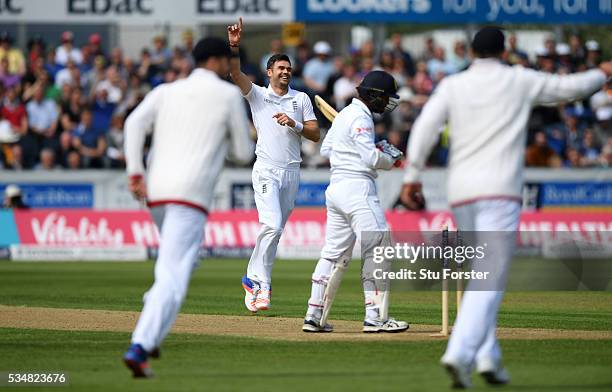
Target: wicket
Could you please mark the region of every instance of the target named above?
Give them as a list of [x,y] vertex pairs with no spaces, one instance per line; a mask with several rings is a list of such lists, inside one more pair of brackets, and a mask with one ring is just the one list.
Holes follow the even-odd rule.
[[[443,277],[442,284],[442,324],[441,331],[438,333],[432,334],[433,337],[448,337],[450,332],[449,329],[449,283],[447,279]],[[459,312],[463,294],[463,283],[461,279],[457,279],[456,293],[457,309],[457,315]],[[442,231],[442,247],[444,248],[449,245],[449,231],[447,226],[445,225]],[[462,246],[462,238],[458,229],[456,232],[456,246]],[[443,268],[446,269],[450,267],[450,260],[443,255]],[[463,263],[456,263],[458,271],[463,269]]]

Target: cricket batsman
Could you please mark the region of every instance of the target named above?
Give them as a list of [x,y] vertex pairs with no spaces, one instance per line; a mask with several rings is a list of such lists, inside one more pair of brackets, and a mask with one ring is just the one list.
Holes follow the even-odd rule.
[[295,90],[290,87],[292,68],[289,57],[284,54],[273,55],[267,62],[267,75],[270,80],[268,88],[255,85],[240,69],[239,50],[243,26],[242,17],[238,23],[227,27],[229,43],[233,56],[230,69],[231,78],[239,88],[249,104],[257,134],[256,154],[257,158],[253,168],[252,179],[256,205],[261,226],[254,250],[249,261],[246,275],[242,279],[242,285],[245,291],[245,307],[252,312],[269,309],[271,297],[271,276],[278,244],[285,225],[294,206],[300,178],[301,142],[302,136],[317,143],[320,138],[318,123],[314,113],[312,104],[307,94]]
[[[123,358],[125,365],[131,370],[134,377],[153,377],[148,361],[149,357],[158,357],[160,346],[172,328],[186,295],[192,273],[199,263],[199,250],[203,241],[208,212],[213,200],[213,191],[227,155],[241,163],[251,162],[253,144],[249,136],[248,120],[237,88],[225,80],[229,70],[230,51],[223,39],[210,37],[199,40],[192,53],[197,66],[187,78],[158,86],[150,92],[127,119],[125,145],[129,188],[137,200],[147,203],[160,231],[161,238],[154,273],[155,281],[144,297],[144,305],[131,339],[131,344]],[[146,135],[151,133],[154,138],[146,170],[143,161],[143,151]]]
[[[312,275],[312,290],[303,327],[304,332],[330,332],[334,329],[325,320],[343,274],[348,267],[356,240],[360,239],[363,253],[367,252],[366,246],[372,247],[383,244],[388,235],[388,227],[377,193],[375,180],[378,169],[390,170],[402,156],[400,152],[386,144],[386,151],[381,151],[375,144],[373,114],[393,110],[397,103],[390,98],[398,99],[397,84],[391,75],[381,70],[368,73],[357,88],[358,96],[336,116],[321,148],[321,153],[330,159],[331,169],[330,184],[326,191],[327,222],[325,247]],[[362,273],[365,301],[365,311],[364,332],[401,332],[409,328],[405,321],[397,321],[388,316],[388,290],[378,287],[379,283],[366,273]],[[362,240],[362,232],[373,232],[376,238],[365,245]]]
[[[497,27],[485,27],[476,33],[471,46],[476,59],[466,71],[443,79],[423,109],[412,130],[408,148],[408,162],[401,194],[402,204],[411,209],[421,209],[424,205],[419,176],[444,124],[448,123],[450,130],[450,158],[448,168],[448,198],[459,230],[467,231],[503,233],[505,240],[495,243],[494,256],[486,258],[479,263],[492,263],[489,269],[500,271],[503,277],[495,287],[481,291],[473,289],[479,282],[470,282],[462,301],[462,305],[441,363],[447,370],[455,388],[467,388],[471,386],[471,374],[473,367],[491,385],[507,384],[510,379],[501,362],[502,356],[496,333],[497,315],[506,285],[505,276],[511,261],[519,224],[527,123],[533,105],[557,103],[578,99],[589,95],[601,88],[612,72],[612,62],[602,63],[599,68],[580,73],[562,76],[535,71],[518,66],[507,66],[501,62],[505,40],[504,33]],[[491,233],[481,233],[476,236],[477,242],[489,237]]]

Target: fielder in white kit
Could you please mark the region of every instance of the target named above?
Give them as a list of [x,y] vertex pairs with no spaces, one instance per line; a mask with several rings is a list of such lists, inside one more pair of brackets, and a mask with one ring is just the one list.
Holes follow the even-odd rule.
[[[501,362],[501,351],[496,336],[497,315],[506,284],[505,276],[511,262],[520,216],[526,136],[526,126],[532,106],[537,104],[567,101],[587,96],[600,88],[612,71],[612,63],[601,64],[601,69],[563,76],[539,72],[518,66],[506,66],[501,61],[505,39],[503,32],[496,27],[486,27],[479,31],[473,39],[472,48],[476,58],[468,70],[442,80],[415,123],[410,137],[407,155],[409,160],[404,179],[401,200],[409,209],[420,209],[424,205],[419,175],[444,126],[448,122],[450,133],[450,158],[448,168],[448,199],[460,231],[498,232],[507,238],[495,245],[494,255],[481,262],[492,263],[490,269],[500,271],[503,278],[493,290],[469,290],[479,282],[471,282],[468,286],[445,353],[440,362],[450,374],[454,388],[467,388],[471,386],[471,373],[474,366],[490,385],[508,384],[509,376]],[[478,242],[491,237],[488,232],[476,236]]]
[[[239,162],[249,163],[253,155],[253,143],[249,135],[249,125],[238,88],[223,80],[228,75],[230,52],[225,41],[217,38],[206,38],[198,42],[193,51],[196,68],[186,79],[162,85],[151,91],[127,119],[125,127],[125,145],[129,188],[137,199],[147,202],[154,217],[164,217],[156,222],[161,234],[158,257],[155,266],[155,282],[145,296],[145,303],[132,337],[130,347],[122,358],[135,377],[152,377],[152,372],[148,363],[148,356],[156,357],[156,352],[173,325],[187,292],[190,277],[198,261],[198,253],[203,240],[208,208],[212,201],[214,187],[229,149],[230,157]],[[154,140],[149,157],[146,182],[144,178],[143,149],[146,134],[152,132]]]
[[[312,276],[312,288],[303,328],[303,332],[330,332],[334,329],[324,321],[343,274],[348,267],[356,241],[361,240],[363,232],[374,232],[375,239],[367,242],[370,247],[382,245],[389,229],[377,193],[375,180],[378,169],[391,170],[400,156],[393,157],[377,148],[375,141],[373,114],[393,110],[397,104],[389,99],[397,97],[397,84],[391,75],[383,71],[374,71],[367,74],[357,89],[360,97],[355,99],[336,116],[321,148],[322,155],[329,157],[331,168],[330,184],[326,191],[327,221],[325,245]],[[388,300],[389,290],[382,290],[373,279],[362,272],[362,279],[365,301],[365,311],[364,332],[401,332],[409,328],[407,322],[394,320],[388,316]],[[362,253],[366,253],[364,241],[361,241]]]
[[270,308],[272,271],[278,244],[286,222],[294,206],[297,191],[299,186],[301,155],[301,140],[302,136],[316,143],[321,137],[311,101],[305,93],[294,90],[289,85],[291,78],[292,67],[288,56],[283,54],[272,55],[267,64],[267,73],[270,83],[267,88],[255,85],[240,69],[239,48],[243,25],[241,17],[238,23],[227,27],[230,48],[234,54],[230,71],[232,79],[240,89],[250,106],[255,127],[257,132],[256,161],[253,168],[252,177],[255,200],[261,227],[256,240],[256,245],[249,261],[246,275],[242,279],[242,285],[245,291],[245,305],[249,311],[254,312]]

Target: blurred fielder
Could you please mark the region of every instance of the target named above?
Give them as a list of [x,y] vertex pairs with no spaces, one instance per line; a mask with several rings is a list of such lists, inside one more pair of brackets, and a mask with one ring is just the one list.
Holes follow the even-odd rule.
[[275,54],[267,61],[267,73],[270,83],[267,88],[255,85],[240,69],[239,50],[243,25],[241,17],[238,24],[227,27],[230,48],[233,54],[230,71],[232,79],[240,89],[250,106],[255,127],[257,131],[256,160],[253,168],[252,179],[256,205],[261,226],[248,266],[246,275],[242,279],[242,284],[245,291],[245,305],[250,312],[266,310],[270,307],[271,291],[271,274],[279,240],[286,222],[293,208],[299,184],[301,156],[301,136],[316,142],[320,139],[319,127],[310,100],[306,94],[292,89],[289,85],[291,78],[292,67],[288,56],[283,54]]
[[[510,67],[501,63],[505,38],[502,31],[493,27],[485,27],[476,34],[472,43],[472,50],[477,58],[466,71],[443,79],[423,109],[412,130],[408,148],[408,163],[400,199],[409,209],[421,209],[424,204],[419,176],[444,124],[448,122],[451,132],[448,190],[448,198],[459,229],[463,231],[485,231],[505,233],[507,238],[495,246],[496,257],[489,257],[484,262],[493,263],[505,275],[511,260],[520,216],[524,158],[526,139],[526,124],[533,105],[573,100],[589,95],[601,87],[612,70],[612,63],[603,63],[600,69],[564,76],[543,73],[517,66]],[[490,385],[509,383],[509,377],[501,363],[501,352],[496,337],[497,316],[506,282],[504,278],[497,287],[499,291],[469,291],[475,281],[469,285],[445,353],[441,360],[452,378],[454,387],[466,388],[471,386],[471,373],[473,365]],[[485,237],[485,232],[476,239]]]
[[[332,332],[332,326],[326,323],[326,318],[344,273],[348,267],[356,240],[361,240],[362,254],[368,251],[363,248],[382,245],[388,236],[388,227],[377,193],[375,181],[377,169],[390,170],[400,158],[401,154],[393,155],[393,151],[383,152],[374,144],[374,129],[373,114],[393,110],[397,104],[389,100],[397,97],[397,84],[391,75],[381,70],[368,73],[357,88],[359,97],[355,99],[336,116],[321,148],[321,154],[330,158],[331,168],[330,184],[326,191],[327,221],[325,245],[312,276],[312,290],[303,327],[304,332]],[[399,332],[408,329],[408,323],[388,318],[388,290],[377,286],[381,284],[365,271],[361,271],[365,300],[365,311],[364,332]],[[363,231],[375,237],[365,244],[362,237]]]
[[[145,296],[144,307],[132,336],[131,344],[124,356],[124,362],[132,370],[134,377],[151,377],[152,372],[148,364],[148,356],[156,352],[173,325],[185,297],[192,272],[198,262],[198,252],[202,243],[208,208],[212,200],[214,187],[231,143],[231,154],[236,161],[247,163],[252,157],[253,143],[250,138],[248,122],[238,88],[223,80],[228,75],[230,52],[225,41],[217,38],[206,38],[198,42],[193,51],[196,68],[188,78],[171,83],[163,84],[151,91],[127,119],[125,145],[129,188],[136,198],[148,202],[161,233],[159,252],[155,267],[155,282]],[[147,171],[147,179],[145,184],[142,152],[146,134],[152,131],[154,138]]]

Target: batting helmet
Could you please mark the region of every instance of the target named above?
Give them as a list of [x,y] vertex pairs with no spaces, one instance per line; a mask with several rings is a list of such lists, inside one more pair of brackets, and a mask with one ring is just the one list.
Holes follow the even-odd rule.
[[[377,70],[367,74],[357,88],[360,97],[370,108],[373,112],[380,113],[392,111],[397,105],[396,99],[400,99],[397,94],[398,86],[393,76],[386,72]],[[392,98],[396,100],[391,100]]]

